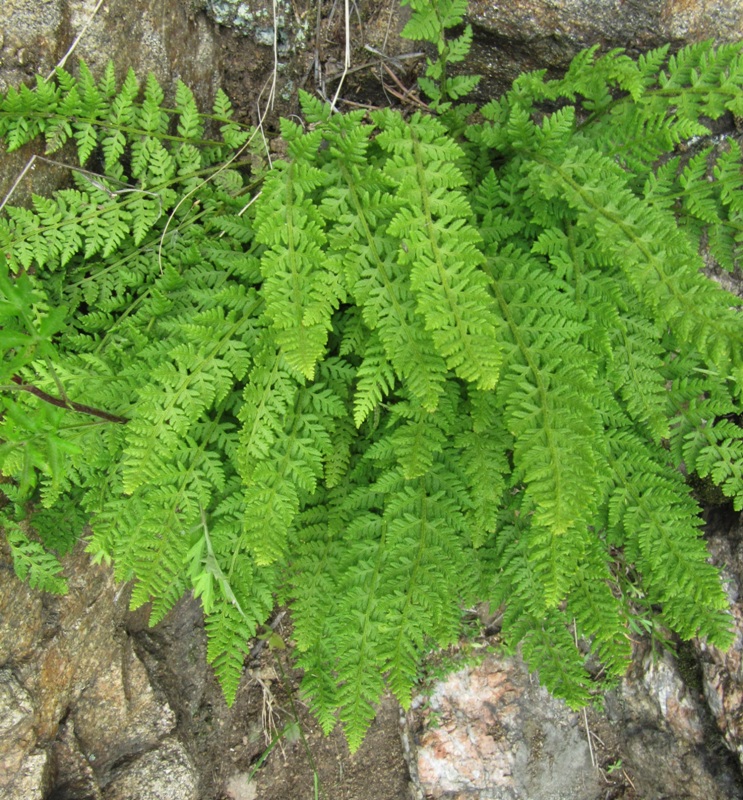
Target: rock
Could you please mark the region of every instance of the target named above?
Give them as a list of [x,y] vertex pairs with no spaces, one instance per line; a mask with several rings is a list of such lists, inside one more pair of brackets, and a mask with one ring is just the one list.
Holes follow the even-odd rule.
[[294,13],[293,5],[286,0],[277,0],[274,6],[261,0],[206,0],[206,11],[219,25],[225,25],[246,36],[250,36],[257,45],[273,48],[275,28],[278,53],[282,58],[306,42],[308,30],[308,15],[300,16]]
[[735,636],[732,647],[726,652],[705,642],[697,642],[696,647],[702,667],[704,691],[712,713],[728,747],[734,752],[743,768],[743,591],[743,521],[739,517],[720,520],[716,530],[709,538],[708,543],[714,562],[722,567],[731,605]]
[[645,645],[636,649],[633,666],[617,690],[606,694],[604,715],[591,715],[591,726],[615,732],[618,754],[640,797],[672,797],[678,800],[695,800],[702,797],[712,800],[724,800],[743,795],[743,785],[737,766],[721,745],[719,734],[715,729],[702,695],[681,676],[677,660],[668,652],[654,653],[650,646]]
[[43,633],[44,624],[43,615],[43,595],[39,592],[35,591],[26,583],[16,579],[13,569],[8,546],[3,536],[0,540],[0,665],[7,664],[12,658],[16,663],[28,660]]
[[76,736],[75,726],[73,720],[68,720],[61,725],[56,738],[51,747],[51,760],[53,765],[54,783],[54,800],[102,800],[101,789],[92,766],[93,759],[83,753]]
[[45,596],[33,591],[12,575],[7,548],[0,548],[0,566],[5,576],[0,583],[0,750],[0,796],[5,800],[43,800],[51,790],[56,800],[102,800],[110,795],[108,784],[135,787],[156,768],[171,779],[179,794],[169,796],[162,787],[154,794],[139,793],[142,798],[195,797],[196,776],[183,746],[172,736],[176,723],[175,713],[154,686],[123,627],[127,612],[127,592],[116,586],[111,569],[90,563],[82,542],[63,560],[70,590],[68,596]]
[[[126,604],[117,601],[116,588],[112,572],[104,567],[91,564],[81,542],[65,561],[70,590],[68,595],[61,597],[44,595],[44,636],[36,641],[33,651],[23,660],[9,659],[18,678],[35,700],[34,730],[39,741],[47,743],[54,739],[60,722],[65,717],[87,687],[94,683],[97,676],[106,671],[119,651],[121,641],[117,634],[126,610]],[[13,579],[19,590],[13,602],[17,604],[23,585],[20,581]]]
[[670,42],[676,48],[688,43],[709,39],[724,43],[743,39],[743,2],[736,0],[710,2],[699,0],[580,0],[517,0],[513,2],[492,2],[488,0],[469,0],[467,17],[475,29],[475,43],[465,71],[484,75],[480,91],[489,97],[506,91],[514,78],[523,71],[546,69],[556,77],[580,50],[599,43],[605,51],[620,46],[635,55]]
[[417,760],[418,779],[425,794],[435,799],[454,797],[471,800],[594,800],[602,788],[600,774],[591,768],[591,753],[581,730],[581,718],[531,680],[523,662],[516,658],[499,659],[491,655],[478,667],[457,672],[436,686],[428,700],[424,728],[419,740]]
[[171,612],[154,628],[149,627],[147,606],[129,615],[126,620],[126,630],[136,643],[137,655],[147,669],[147,673],[167,697],[169,704],[187,727],[189,721],[197,712],[202,702],[207,683],[213,676],[207,661],[207,645],[203,614],[200,601],[187,594],[179,601]]
[[256,800],[257,796],[257,791],[255,785],[251,779],[250,773],[240,772],[232,775],[228,780],[225,787],[225,794],[228,800]]
[[191,760],[182,744],[176,740],[165,740],[157,749],[144,754],[132,762],[128,763],[117,772],[103,794],[104,800],[198,800],[198,780]]
[[632,709],[633,722],[657,727],[661,720],[665,723],[675,739],[685,745],[698,745],[704,741],[704,731],[698,703],[687,688],[670,653],[666,651],[660,654],[649,651],[640,663],[636,663],[629,677],[623,681],[617,697],[624,706]]
[[618,689],[606,695],[603,714],[592,708],[585,715],[573,712],[538,685],[519,658],[488,656],[479,666],[457,672],[436,685],[411,724],[415,734],[416,765],[421,797],[463,800],[605,800],[609,786],[619,787],[611,771],[621,764],[620,779],[640,797],[723,800],[743,795],[743,783],[735,764],[722,753],[702,700],[686,687],[670,654],[654,660],[648,648],[638,654],[631,672]]
[[22,797],[30,800],[43,797],[45,787],[48,783],[48,766],[46,752],[33,752],[36,742],[33,729],[34,719],[34,707],[32,697],[20,683],[9,669],[0,669],[0,797]]
[[158,697],[151,686],[147,671],[133,650],[131,639],[127,638],[119,651],[120,655],[94,681],[82,694],[71,715],[74,725],[75,735],[81,749],[90,761],[100,782],[105,784],[111,767],[126,758],[154,747],[176,726],[175,714],[168,704]]
[[12,776],[7,776],[8,781],[3,788],[3,792],[0,796],[5,800],[46,800],[51,783],[48,758],[46,752],[36,752],[28,755]]
[[204,16],[192,13],[187,2],[180,0],[141,0],[135,3],[103,4],[96,12],[97,0],[4,0],[2,56],[0,71],[0,91],[39,75],[46,76],[65,55],[80,34],[84,32],[66,66],[73,68],[79,57],[86,60],[94,74],[100,74],[110,60],[121,78],[131,66],[143,78],[151,71],[169,88],[174,87],[176,78],[184,80],[202,100],[211,98],[218,84],[216,38],[212,28]]
[[[25,741],[32,738],[33,716],[33,707],[30,695],[20,684],[9,669],[2,669],[0,673],[0,708],[2,712],[0,716],[0,740],[12,739],[20,745]],[[4,763],[5,769],[13,769],[13,765]]]

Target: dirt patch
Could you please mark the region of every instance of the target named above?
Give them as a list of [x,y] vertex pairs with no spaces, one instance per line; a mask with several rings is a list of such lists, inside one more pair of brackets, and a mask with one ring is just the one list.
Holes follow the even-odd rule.
[[[340,726],[326,738],[298,694],[301,672],[292,668],[290,650],[253,649],[254,656],[247,660],[243,680],[232,708],[227,708],[221,690],[205,660],[205,636],[199,602],[186,597],[157,628],[147,629],[144,613],[132,615],[128,628],[154,683],[164,691],[178,718],[178,733],[187,746],[200,776],[199,796],[205,800],[355,800],[410,800],[409,775],[401,740],[399,706],[392,697],[385,697],[361,747],[351,756]],[[274,629],[283,642],[290,643],[291,627],[286,616]]]
[[299,712],[299,724],[304,735],[301,740],[295,732],[271,757],[256,775],[256,800],[276,800],[317,797],[332,800],[407,800],[409,796],[409,779],[407,766],[403,757],[399,728],[399,706],[393,698],[385,697],[361,747],[352,757],[339,727],[329,737],[325,736],[303,706]]

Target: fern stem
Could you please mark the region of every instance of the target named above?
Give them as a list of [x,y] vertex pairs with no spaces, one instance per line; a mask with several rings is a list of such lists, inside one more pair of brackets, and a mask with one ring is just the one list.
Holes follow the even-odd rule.
[[[106,130],[117,131],[128,134],[133,138],[140,137],[151,137],[153,132],[125,125],[113,124],[104,120],[79,117],[75,117],[75,122],[98,127]],[[212,146],[225,147],[224,141],[204,139],[194,139],[158,132],[156,137],[160,140],[171,141],[177,143],[189,144],[199,147]],[[47,120],[51,122],[59,121],[64,122],[69,121],[70,117],[66,115],[30,111],[24,112],[23,117],[30,120]],[[0,121],[4,118],[17,119],[19,115],[17,112],[6,112],[0,111]],[[227,120],[218,120],[224,123]]]
[[575,273],[573,284],[576,304],[580,304],[582,300],[582,283],[579,279],[583,271],[584,265],[583,256],[578,250],[576,246],[574,224],[567,220],[566,225],[568,246]]
[[1,386],[0,390],[11,391],[23,391],[31,394],[43,401],[60,408],[76,411],[76,412],[97,417],[106,421],[121,424],[126,424],[128,419],[102,410],[66,399],[62,399],[49,394],[31,384],[25,384],[19,376],[13,376],[11,379],[16,386]]

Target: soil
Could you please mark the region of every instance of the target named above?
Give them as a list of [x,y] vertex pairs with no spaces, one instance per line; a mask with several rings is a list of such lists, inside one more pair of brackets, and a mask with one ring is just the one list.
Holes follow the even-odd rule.
[[[199,603],[186,597],[157,628],[147,629],[144,614],[132,615],[128,628],[154,683],[163,691],[178,717],[178,732],[187,745],[201,777],[200,798],[211,800],[410,800],[410,780],[402,743],[399,704],[391,697],[385,697],[361,747],[351,756],[340,726],[326,737],[299,696],[300,671],[293,669],[289,650],[253,647],[255,656],[249,659],[234,705],[228,708],[212,672],[205,664],[205,637]],[[291,627],[279,610],[274,631],[282,642],[290,643]]]

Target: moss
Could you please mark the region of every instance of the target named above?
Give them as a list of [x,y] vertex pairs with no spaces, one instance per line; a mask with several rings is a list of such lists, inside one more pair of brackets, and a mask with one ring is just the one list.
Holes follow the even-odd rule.
[[681,641],[676,648],[676,661],[679,672],[686,686],[690,689],[699,694],[703,694],[703,676],[702,669],[693,645],[690,641]]
[[724,494],[720,486],[716,485],[709,477],[705,478],[701,478],[694,473],[688,476],[687,482],[691,488],[693,493],[699,504],[706,508],[715,507],[722,507],[731,505],[732,500]]

